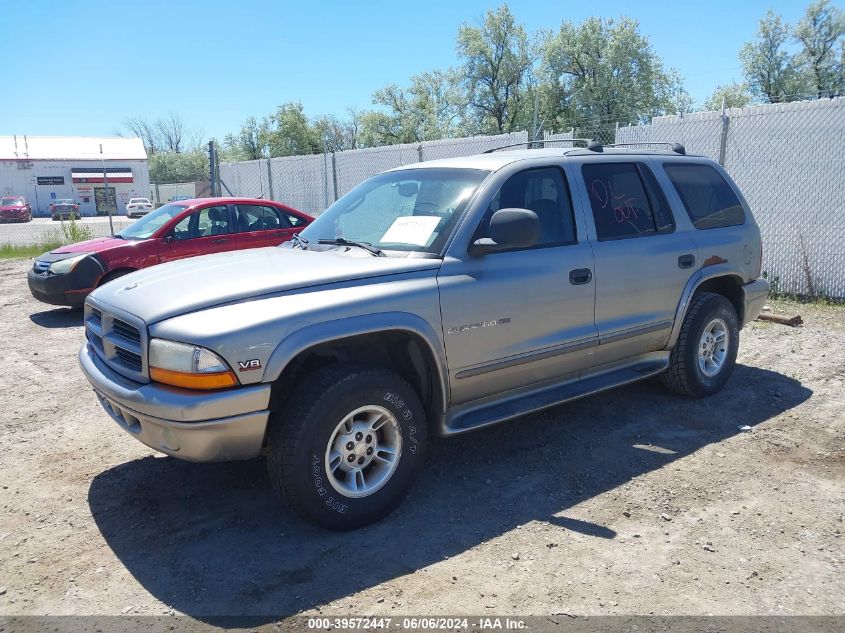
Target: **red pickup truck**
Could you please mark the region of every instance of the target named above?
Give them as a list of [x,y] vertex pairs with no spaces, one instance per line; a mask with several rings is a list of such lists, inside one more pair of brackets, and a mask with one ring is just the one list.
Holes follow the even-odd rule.
[[313,220],[311,216],[278,202],[246,198],[205,198],[173,202],[156,209],[109,238],[99,238],[61,247],[37,257],[27,277],[32,295],[40,301],[54,305],[79,306],[93,289],[129,272],[157,264],[199,255],[235,250],[279,245],[298,233]]

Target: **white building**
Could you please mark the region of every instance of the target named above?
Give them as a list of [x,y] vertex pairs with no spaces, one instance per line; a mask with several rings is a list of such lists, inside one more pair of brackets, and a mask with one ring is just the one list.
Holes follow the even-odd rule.
[[0,195],[23,195],[31,205],[35,216],[50,216],[49,206],[55,199],[70,198],[78,202],[82,216],[107,215],[110,206],[112,213],[126,215],[126,202],[132,197],[148,197],[150,193],[149,166],[146,152],[140,138],[19,136],[0,136]]

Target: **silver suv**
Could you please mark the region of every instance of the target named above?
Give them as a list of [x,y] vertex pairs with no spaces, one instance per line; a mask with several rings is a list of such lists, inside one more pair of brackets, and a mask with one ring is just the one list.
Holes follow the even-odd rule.
[[422,466],[428,437],[463,433],[657,374],[673,392],[706,398],[723,387],[734,367],[741,326],[757,317],[769,289],[761,278],[761,236],[745,199],[725,171],[710,159],[687,156],[680,145],[666,150],[622,149],[591,144],[587,148],[510,150],[406,166],[372,177],[338,200],[296,238],[280,247],[211,255],[140,270],[92,292],[85,305],[86,343],[78,354],[81,367],[106,411],[122,428],[153,449],[181,459],[200,461],[249,459],[265,454],[272,486],[298,515],[327,529],[350,530],[381,518],[397,506]]

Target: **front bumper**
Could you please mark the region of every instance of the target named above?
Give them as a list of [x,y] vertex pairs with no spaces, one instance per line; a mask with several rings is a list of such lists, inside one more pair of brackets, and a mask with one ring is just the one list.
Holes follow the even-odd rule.
[[30,268],[27,278],[31,294],[39,301],[53,305],[76,307],[82,306],[88,294],[94,289],[94,285],[98,277],[72,273],[64,274],[55,274],[37,273]]
[[80,367],[93,388],[102,406],[118,425],[141,442],[153,449],[184,460],[202,462],[250,459],[259,455],[263,445],[269,414],[270,385],[258,385],[206,392],[175,388],[153,383],[142,384],[130,380],[111,370],[96,354],[89,344],[84,344],[79,353]]
[[769,282],[761,277],[751,282],[742,286],[743,296],[743,317],[742,326],[746,325],[758,317],[768,297],[769,291]]

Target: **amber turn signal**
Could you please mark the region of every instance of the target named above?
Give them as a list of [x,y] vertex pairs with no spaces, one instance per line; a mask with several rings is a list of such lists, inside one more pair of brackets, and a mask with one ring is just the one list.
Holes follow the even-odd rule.
[[183,388],[203,390],[209,390],[227,388],[237,385],[238,381],[234,373],[230,371],[200,374],[175,371],[154,367],[150,367],[150,379],[157,382]]

